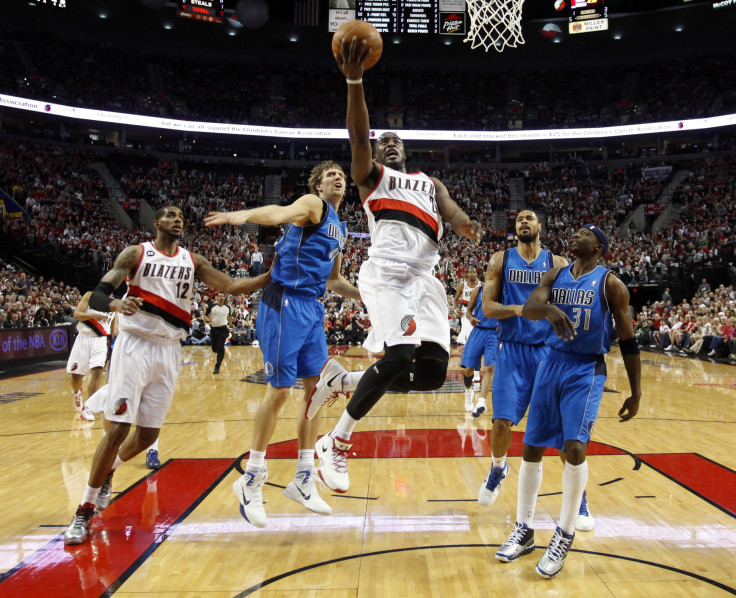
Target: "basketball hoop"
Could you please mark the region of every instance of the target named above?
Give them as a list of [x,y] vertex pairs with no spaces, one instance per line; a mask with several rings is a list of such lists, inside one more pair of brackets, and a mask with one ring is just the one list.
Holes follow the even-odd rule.
[[522,7],[524,0],[466,0],[470,19],[470,28],[464,42],[471,42],[471,50],[483,46],[486,52],[492,47],[498,52],[502,52],[506,46],[513,48],[525,43],[521,30],[521,19]]

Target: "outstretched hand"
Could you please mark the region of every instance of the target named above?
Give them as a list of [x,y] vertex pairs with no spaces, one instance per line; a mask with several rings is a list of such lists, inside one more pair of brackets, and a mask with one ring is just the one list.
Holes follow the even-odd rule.
[[466,220],[461,226],[461,230],[457,232],[462,236],[473,241],[480,242],[485,234],[482,226],[477,220]]
[[364,71],[364,62],[370,53],[370,48],[366,40],[358,40],[358,37],[348,41],[343,38],[342,45],[342,53],[336,58],[339,68],[348,79],[354,80],[361,79]]
[[209,212],[207,216],[204,219],[204,224],[209,227],[230,224],[236,225],[245,223],[246,219],[240,218],[236,218],[236,214],[232,212]]

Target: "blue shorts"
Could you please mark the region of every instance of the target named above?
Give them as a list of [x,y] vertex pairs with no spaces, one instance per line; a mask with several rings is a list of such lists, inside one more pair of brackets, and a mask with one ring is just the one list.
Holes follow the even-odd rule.
[[479,370],[481,366],[481,356],[485,367],[495,364],[496,358],[498,339],[498,330],[495,328],[482,328],[477,326],[472,329],[465,345],[461,359],[461,367]]
[[553,350],[541,365],[537,373],[530,405],[524,443],[531,446],[552,447],[564,450],[566,440],[576,440],[585,444],[590,438],[598,412],[606,379],[605,363],[602,358],[596,361],[596,356],[565,354]]
[[499,340],[494,374],[492,399],[493,409],[492,419],[506,419],[517,425],[524,416],[530,401],[535,378],[539,365],[546,356],[549,349],[545,344],[529,345],[512,341],[503,341]]
[[265,290],[259,306],[256,323],[257,336],[264,359],[264,370],[266,382],[277,388],[294,386],[297,378],[305,378],[318,375],[328,357],[328,353],[324,329],[324,307],[316,298],[290,294],[278,285],[271,284]]

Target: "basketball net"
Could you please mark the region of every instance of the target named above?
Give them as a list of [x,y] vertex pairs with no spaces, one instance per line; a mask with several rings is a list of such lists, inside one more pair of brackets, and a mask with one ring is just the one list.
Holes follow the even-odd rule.
[[506,46],[514,48],[525,43],[521,30],[521,19],[522,7],[524,0],[466,0],[470,21],[470,28],[464,42],[471,42],[471,50],[483,46],[486,52],[492,47],[498,52],[502,52]]

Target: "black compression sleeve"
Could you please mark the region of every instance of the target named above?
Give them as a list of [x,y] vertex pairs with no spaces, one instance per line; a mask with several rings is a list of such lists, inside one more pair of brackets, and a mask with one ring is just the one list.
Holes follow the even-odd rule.
[[109,297],[115,289],[110,283],[104,282],[100,282],[95,288],[89,301],[89,307],[101,312],[110,312],[109,306],[113,300]]

